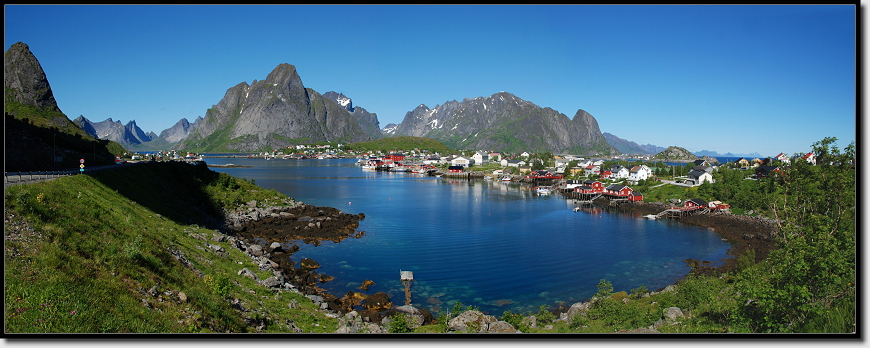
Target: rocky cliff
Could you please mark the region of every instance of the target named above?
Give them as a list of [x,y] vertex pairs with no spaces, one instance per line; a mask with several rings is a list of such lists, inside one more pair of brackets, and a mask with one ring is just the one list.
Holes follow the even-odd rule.
[[693,161],[699,159],[698,157],[687,150],[683,148],[675,146],[671,146],[663,151],[651,157],[651,159],[656,159],[666,161]]
[[253,151],[270,150],[303,143],[326,142],[342,142],[346,143],[370,140],[371,136],[367,135],[353,116],[346,108],[313,90],[304,87],[295,67],[287,63],[278,65],[263,81],[255,81],[249,86],[245,81],[228,89],[223,99],[207,111],[201,123],[191,135],[177,144],[174,148],[200,152],[211,151]]
[[587,155],[604,155],[619,154],[618,150],[609,145],[602,134],[594,117],[583,110],[578,110],[572,119],[550,108],[543,108],[506,92],[499,92],[489,97],[467,98],[460,102],[450,101],[431,109],[422,104],[406,114],[402,123],[397,126],[393,134],[397,136],[404,135],[425,137],[437,140],[452,148],[463,149],[476,149],[513,152],[528,151],[548,151],[556,153],[567,153]]
[[6,92],[6,101],[14,101],[25,105],[29,105],[60,112],[47,78],[40,64],[27,45],[21,42],[17,42],[11,46],[5,54],[4,60],[5,66],[4,73],[4,86],[15,91],[14,93]]
[[330,91],[323,94],[324,97],[333,100],[338,104],[344,107],[347,111],[352,113],[353,117],[356,119],[363,131],[374,139],[380,138],[382,134],[377,116],[375,113],[371,113],[361,107],[354,107],[353,104],[352,99],[340,93]]
[[191,134],[202,121],[202,117],[200,115],[192,124],[185,118],[183,118],[170,128],[164,130],[160,133],[159,137],[165,140],[170,143],[176,143],[184,139]]

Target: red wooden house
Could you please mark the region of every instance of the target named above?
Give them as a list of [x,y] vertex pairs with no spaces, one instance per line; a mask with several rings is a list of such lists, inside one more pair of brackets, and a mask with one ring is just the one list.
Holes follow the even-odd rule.
[[602,183],[598,181],[587,180],[580,186],[575,187],[575,192],[584,193],[604,193],[604,188]]
[[462,173],[464,168],[465,167],[459,166],[449,166],[448,168],[448,172],[451,173]]
[[387,159],[391,160],[395,162],[402,161],[405,159],[405,155],[401,154],[392,153],[384,157]]
[[707,202],[701,199],[694,199],[688,200],[684,202],[684,208],[695,209],[705,207],[709,204]]
[[611,171],[607,170],[603,171],[602,171],[600,175],[601,178],[609,178],[613,175]]
[[627,198],[631,196],[633,191],[629,186],[613,184],[606,188],[604,194],[606,195],[619,197],[623,198]]

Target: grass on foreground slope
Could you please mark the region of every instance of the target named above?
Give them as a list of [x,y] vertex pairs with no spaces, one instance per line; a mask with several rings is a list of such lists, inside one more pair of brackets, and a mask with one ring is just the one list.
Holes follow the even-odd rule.
[[[60,178],[52,181],[8,187],[5,192],[6,214],[26,219],[32,230],[23,232],[10,222],[5,223],[5,333],[148,332],[251,332],[258,326],[266,332],[333,332],[337,322],[315,310],[313,303],[299,294],[288,292],[275,293],[257,285],[252,279],[236,275],[245,266],[263,279],[272,274],[259,270],[246,255],[224,242],[211,241],[216,230],[205,227],[218,221],[208,217],[224,207],[251,200],[276,205],[292,201],[276,191],[263,189],[245,181],[210,171],[205,166],[180,163],[153,163],[97,173]],[[170,251],[187,259],[196,270],[183,266]],[[233,298],[249,311],[241,313],[232,307]],[[220,245],[226,252],[214,252],[207,244]],[[289,308],[288,303],[298,301],[296,308]]]

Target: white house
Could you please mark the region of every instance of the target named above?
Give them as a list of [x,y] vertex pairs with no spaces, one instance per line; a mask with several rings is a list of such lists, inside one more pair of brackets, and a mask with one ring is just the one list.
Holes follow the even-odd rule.
[[696,185],[700,185],[706,181],[712,183],[713,181],[711,173],[704,170],[700,170],[694,169],[688,173],[689,180],[692,184]]
[[531,154],[527,152],[524,152],[519,156],[528,158]]
[[805,160],[809,163],[813,165],[816,165],[816,158],[814,154],[815,153],[810,152],[801,157],[801,158]]
[[562,166],[561,167],[567,166],[568,163],[574,159],[564,158],[557,158],[555,159],[554,160],[554,166],[558,167]]
[[617,166],[613,166],[610,170],[612,174],[612,178],[615,179],[623,179],[628,178],[630,173],[628,168],[623,167],[625,166],[618,165]]
[[461,157],[457,157],[450,161],[450,165],[453,166],[471,167],[471,162],[469,159],[459,156]]
[[475,164],[480,165],[484,164],[488,162],[490,158],[489,154],[481,152],[482,151],[478,151],[473,155],[472,156],[472,160],[473,158]]
[[593,175],[600,174],[600,167],[595,165],[589,165],[584,168],[584,169],[587,174],[588,175],[592,174]]
[[775,160],[783,161],[782,162],[786,163],[790,163],[790,159],[789,156],[784,153],[781,153],[774,157]]
[[502,166],[506,167],[510,166],[511,167],[517,167],[522,166],[528,164],[524,161],[520,160],[512,160],[502,159],[500,163]]
[[645,180],[652,174],[652,170],[645,165],[638,165],[640,166],[635,166],[629,171],[629,175],[628,180],[632,181],[636,181]]
[[422,162],[424,164],[428,164],[433,165],[431,164],[436,164],[440,163],[440,159],[436,157],[428,157],[430,158],[423,159]]

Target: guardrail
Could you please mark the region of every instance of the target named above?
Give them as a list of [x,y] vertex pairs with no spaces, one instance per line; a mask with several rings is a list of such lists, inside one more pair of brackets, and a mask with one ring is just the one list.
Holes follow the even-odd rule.
[[86,167],[83,172],[78,168],[53,171],[4,172],[4,183],[36,182],[65,176],[91,173],[99,171],[118,168],[136,164],[138,163],[126,163],[128,164],[114,165],[109,165]]

